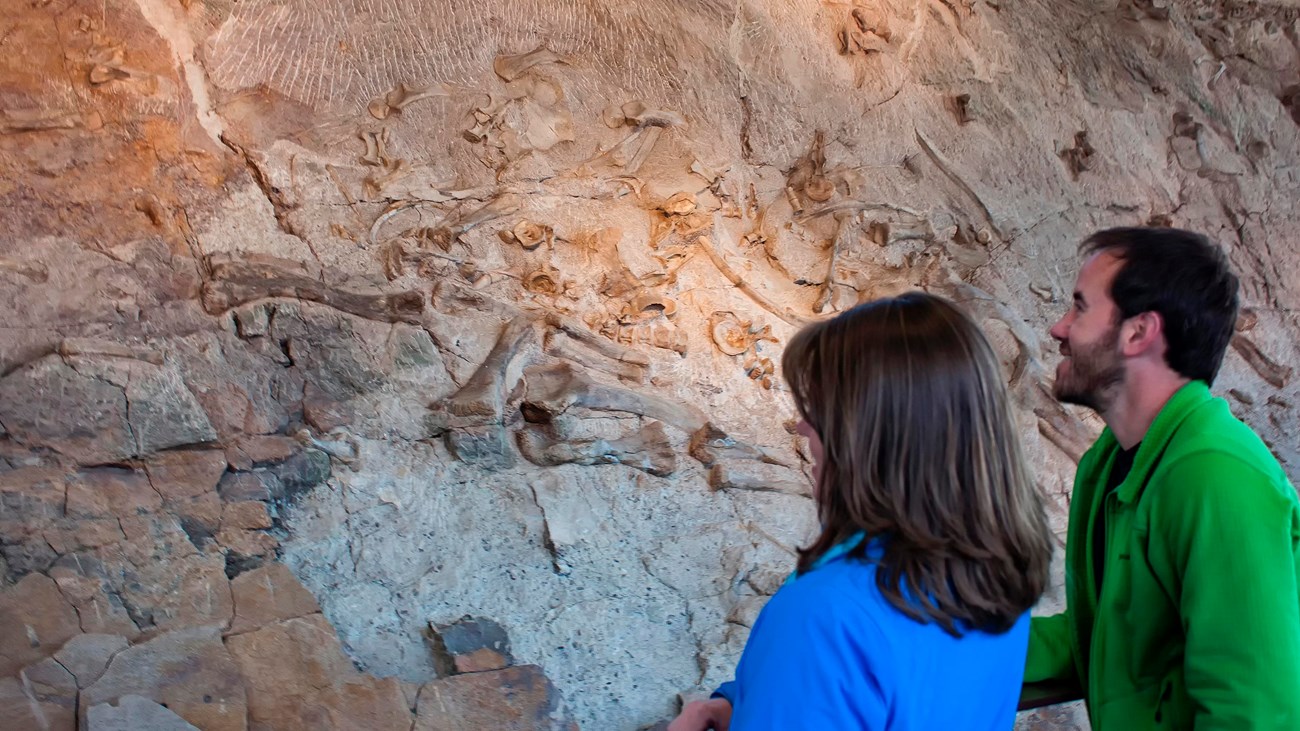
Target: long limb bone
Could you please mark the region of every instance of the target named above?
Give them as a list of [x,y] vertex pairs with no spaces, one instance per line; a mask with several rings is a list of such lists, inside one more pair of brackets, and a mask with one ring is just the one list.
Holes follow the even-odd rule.
[[698,245],[706,252],[715,266],[732,284],[743,292],[761,307],[792,325],[796,327],[801,327],[811,322],[808,318],[801,317],[787,308],[780,307],[758,292],[734,271],[725,261],[712,244],[708,237],[702,236],[697,239]]
[[209,280],[204,283],[201,298],[202,305],[209,314],[220,314],[232,308],[257,300],[272,297],[290,297],[315,302],[360,317],[377,321],[419,324],[425,308],[424,296],[420,292],[412,290],[402,292],[367,294],[347,291],[269,264],[244,261],[215,261],[210,258],[208,262]]

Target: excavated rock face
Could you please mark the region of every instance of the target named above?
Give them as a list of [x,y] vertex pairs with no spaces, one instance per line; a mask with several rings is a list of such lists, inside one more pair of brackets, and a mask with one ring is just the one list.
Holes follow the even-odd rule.
[[[1051,400],[1052,324],[1069,302],[1079,239],[1100,226],[1156,224],[1197,228],[1222,242],[1242,277],[1246,309],[1217,387],[1297,477],[1300,256],[1296,256],[1300,105],[1297,6],[1289,1],[695,1],[241,0],[18,0],[0,30],[0,326],[0,712],[23,728],[344,728],[636,728],[672,715],[676,695],[728,678],[754,618],[816,526],[806,463],[778,366],[781,346],[800,325],[870,298],[920,287],[958,299],[983,322],[1001,355],[1027,445],[1062,540],[1072,467],[1100,424]],[[1084,728],[1078,708],[1023,718],[1024,728]]]

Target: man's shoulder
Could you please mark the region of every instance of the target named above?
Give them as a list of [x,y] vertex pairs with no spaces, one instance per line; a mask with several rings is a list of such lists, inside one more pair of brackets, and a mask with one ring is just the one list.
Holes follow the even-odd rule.
[[1280,464],[1263,441],[1250,427],[1233,415],[1221,399],[1214,399],[1197,408],[1170,439],[1152,474],[1147,492],[1159,500],[1175,498],[1179,501],[1248,503],[1261,501],[1276,505],[1279,498],[1286,503],[1297,503],[1296,492]]
[[1185,461],[1217,463],[1223,461],[1248,465],[1271,476],[1283,474],[1280,465],[1267,446],[1255,431],[1233,414],[1224,400],[1215,397],[1202,403],[1191,411],[1171,436],[1160,460],[1161,465],[1171,465]]

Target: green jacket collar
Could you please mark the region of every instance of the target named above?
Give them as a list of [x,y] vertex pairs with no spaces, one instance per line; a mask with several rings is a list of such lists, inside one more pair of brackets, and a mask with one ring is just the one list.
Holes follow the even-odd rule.
[[[1150,473],[1158,463],[1168,444],[1184,420],[1200,406],[1213,398],[1206,382],[1193,380],[1174,393],[1162,408],[1143,438],[1128,476],[1116,491],[1116,499],[1125,503],[1131,503],[1140,495]],[[1121,447],[1108,426],[1098,439],[1096,446],[1099,450],[1098,466],[1103,467],[1108,464]]]

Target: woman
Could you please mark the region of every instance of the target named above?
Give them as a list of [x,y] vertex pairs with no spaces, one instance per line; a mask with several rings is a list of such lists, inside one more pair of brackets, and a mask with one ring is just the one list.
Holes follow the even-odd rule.
[[762,730],[978,731],[1012,729],[1028,641],[1028,613],[1047,583],[1051,546],[1044,510],[1021,451],[998,361],[982,331],[963,311],[941,297],[915,292],[861,305],[797,333],[786,349],[782,366],[801,417],[798,431],[809,439],[821,532],[808,548],[800,550],[796,571],[765,607],[753,627],[733,681],[722,686],[711,700],[688,704],[669,731]]

